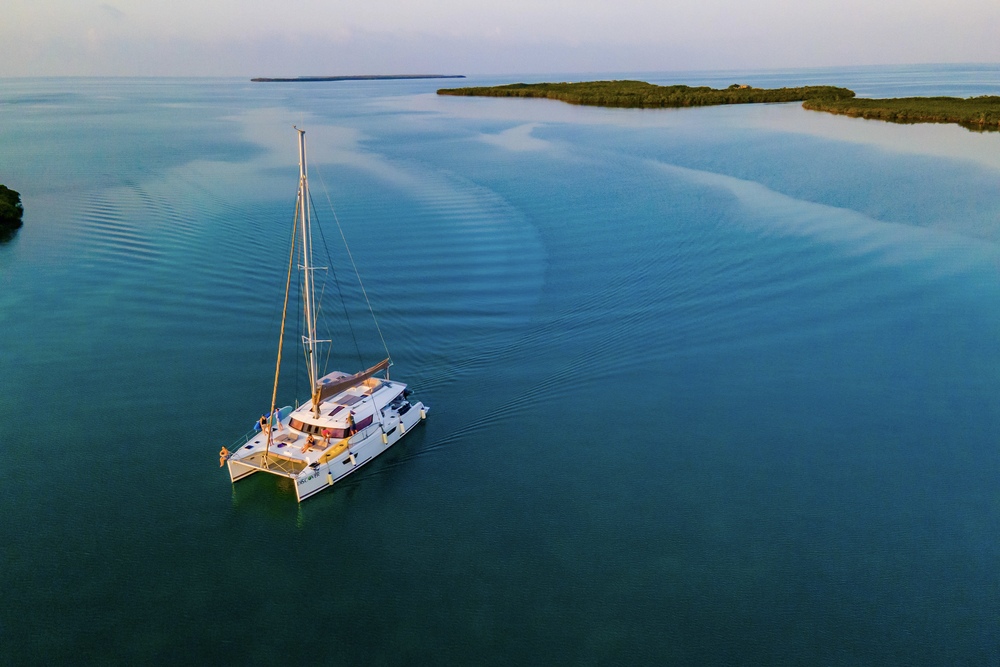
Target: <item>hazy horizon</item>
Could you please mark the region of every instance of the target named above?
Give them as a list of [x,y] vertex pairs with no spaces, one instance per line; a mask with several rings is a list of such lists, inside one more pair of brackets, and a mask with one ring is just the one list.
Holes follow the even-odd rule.
[[374,0],[362,6],[337,7],[317,0],[294,0],[281,6],[225,0],[148,5],[136,0],[97,2],[14,0],[0,29],[0,76],[288,76],[399,73],[429,73],[486,75],[553,72],[695,71],[1000,62],[1000,4],[977,0],[957,0],[949,6],[923,1],[887,0],[874,5],[860,0],[818,0],[807,5],[781,0],[685,0],[665,5],[646,0],[625,0],[615,5],[588,0],[542,4],[516,0],[497,7],[450,0],[429,3]]

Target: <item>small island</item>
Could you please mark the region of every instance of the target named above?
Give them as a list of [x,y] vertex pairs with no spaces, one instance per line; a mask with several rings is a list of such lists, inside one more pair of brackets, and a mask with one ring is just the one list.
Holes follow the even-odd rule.
[[399,80],[422,79],[438,79],[465,78],[465,75],[418,74],[402,74],[398,75],[354,75],[332,76],[305,76],[286,78],[268,78],[262,77],[252,78],[250,82],[314,82],[337,81],[378,80]]
[[22,226],[23,207],[20,200],[20,194],[4,185],[0,185],[0,234],[12,232]]
[[624,108],[673,108],[735,104],[786,102],[820,99],[840,100],[853,98],[856,94],[848,89],[829,86],[811,86],[772,89],[756,88],[747,85],[735,84],[725,89],[714,89],[706,86],[694,87],[683,85],[662,86],[640,81],[624,80],[569,83],[546,83],[528,84],[520,83],[488,87],[471,87],[437,90],[439,95],[542,98],[561,100],[572,104]]
[[1000,96],[980,96],[968,98],[942,97],[918,97],[879,99],[861,98],[836,100],[830,99],[812,99],[804,101],[803,108],[856,117],[900,123],[955,123],[974,131],[1000,131]]
[[488,87],[472,87],[437,90],[440,95],[539,98],[560,100],[571,104],[623,108],[674,108],[731,104],[766,103],[802,101],[804,109],[899,123],[955,123],[974,131],[1000,131],[1000,96],[983,96],[964,99],[951,97],[918,97],[881,99],[859,98],[849,89],[831,86],[810,86],[772,89],[758,88],[743,84],[734,84],[725,89],[681,85],[661,86],[639,81],[624,80],[565,83],[512,84]]

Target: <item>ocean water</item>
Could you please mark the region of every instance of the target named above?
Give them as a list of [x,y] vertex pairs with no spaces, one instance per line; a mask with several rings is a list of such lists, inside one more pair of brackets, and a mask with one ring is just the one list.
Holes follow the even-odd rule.
[[[0,81],[0,181],[23,193],[26,226],[0,245],[0,509],[0,663],[645,664],[1000,664],[1000,407],[1000,135],[937,125],[894,125],[804,111],[796,104],[665,110],[584,109],[551,101],[437,97],[442,80],[261,84],[229,79],[9,79]],[[269,406],[297,172],[294,124],[308,131],[312,189],[332,261],[327,293],[346,297],[323,312],[335,329],[331,365],[353,371],[379,359],[382,347],[337,248],[344,230],[395,364],[391,372],[433,408],[426,423],[365,470],[300,506],[284,481],[258,475],[232,486],[216,457]],[[873,96],[999,94],[1000,66],[926,66],[754,72],[624,74],[660,83],[786,85],[831,83]],[[468,79],[467,84],[599,78],[580,73]],[[291,403],[304,389],[283,379],[279,400]],[[301,356],[288,347],[286,371],[302,374]]]

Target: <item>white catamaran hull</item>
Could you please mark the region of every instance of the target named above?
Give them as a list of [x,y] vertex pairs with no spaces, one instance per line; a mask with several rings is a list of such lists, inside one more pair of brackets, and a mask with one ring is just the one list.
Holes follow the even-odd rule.
[[[259,435],[235,452],[227,461],[230,478],[234,483],[256,472],[264,472],[290,478],[294,482],[297,498],[300,502],[331,486],[355,471],[394,445],[426,416],[429,409],[420,402],[411,405],[402,415],[395,410],[383,412],[383,424],[375,423],[349,438],[343,451],[329,459],[320,452],[318,456],[311,456],[300,462],[284,458],[276,460],[265,446],[267,436]],[[328,449],[336,451],[338,445],[331,445]],[[282,466],[282,462],[294,464]],[[310,459],[316,459],[311,463],[306,463]]]
[[309,467],[295,479],[297,498],[301,501],[319,492],[341,480],[375,458],[401,439],[407,433],[420,422],[421,411],[425,411],[424,405],[418,403],[399,419],[395,421],[395,426],[390,428],[390,423],[385,424],[388,430],[384,443],[382,437],[383,431],[380,425],[374,425],[354,437],[363,436],[356,444],[353,437],[348,450],[326,464],[321,464],[315,468]]

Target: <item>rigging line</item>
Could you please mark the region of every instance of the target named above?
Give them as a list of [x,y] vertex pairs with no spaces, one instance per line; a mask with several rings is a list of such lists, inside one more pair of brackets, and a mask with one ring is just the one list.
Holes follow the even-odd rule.
[[304,297],[304,290],[301,280],[298,285],[297,296],[297,308],[300,312],[300,316],[296,320],[296,336],[301,346],[301,356],[297,355],[296,360],[295,376],[301,383],[303,376],[307,377],[303,386],[307,388],[306,393],[311,397],[315,388],[309,386],[308,371],[303,375],[300,371],[300,362],[304,361],[307,368],[309,368],[308,347],[303,340],[308,334],[308,324],[307,329],[306,336],[303,336],[302,328],[306,321]]
[[[323,318],[324,331],[333,331],[325,319],[326,317],[325,310],[322,305],[324,301],[326,287],[328,282],[328,273],[322,284],[319,297],[317,300],[317,319]],[[323,362],[323,367],[324,371],[330,367],[330,359],[332,355],[333,345],[332,340],[326,347],[327,351],[326,356]]]
[[[341,285],[337,276],[335,264],[333,261],[323,232],[322,225],[318,225],[320,236],[327,259],[328,266],[333,277],[343,311],[357,354],[359,365],[364,368],[364,361],[360,349],[357,336],[348,310]],[[314,214],[316,212],[315,204],[312,201]],[[329,351],[332,353],[332,344]],[[326,283],[324,281],[324,291]],[[328,325],[328,329],[333,331]]]
[[[324,249],[327,256],[327,270],[321,287],[320,294],[316,306],[316,312],[317,320],[324,318],[323,325],[325,331],[333,332],[333,329],[326,319],[326,312],[323,306],[325,302],[325,291],[329,281],[330,272],[332,271],[334,275],[334,280],[340,294],[340,300],[342,305],[345,304],[342,293],[340,293],[339,283],[336,279],[336,272],[323,233],[318,212],[310,197],[314,219],[317,223]],[[330,362],[334,345],[332,339],[327,347],[326,357],[323,361],[323,368],[324,372],[330,368]],[[350,320],[347,316],[348,325],[350,328]],[[356,337],[355,339],[355,347],[358,347]],[[359,351],[359,362],[361,360]]]
[[[286,284],[279,339],[275,374],[270,411],[268,418],[268,424],[275,412],[283,344],[284,333],[292,272],[294,263],[295,243],[299,206],[297,198],[295,217],[292,228],[292,235]],[[268,428],[268,436],[265,449],[264,464],[267,465],[267,459],[274,432],[274,424]]]
[[[282,315],[282,305],[279,301],[268,298],[267,301],[271,304],[271,308],[269,310],[269,316],[266,331],[272,333],[276,325],[280,326],[280,322]],[[268,361],[272,358],[266,353],[266,349],[262,347],[260,354],[262,359],[266,357]],[[275,249],[283,249],[279,246],[276,246]]]
[[[308,377],[303,385],[302,382],[303,375],[308,376],[308,373],[302,375],[300,363],[302,359],[305,359],[308,367],[308,362],[306,350],[302,334],[302,327],[304,319],[303,288],[302,280],[297,282],[295,294],[296,298],[296,309],[300,315],[295,318],[295,338],[298,342],[296,344],[302,347],[302,353],[294,356],[295,361],[293,391],[295,398],[295,408],[299,407],[298,396],[301,394],[303,386],[307,388],[306,393],[311,396],[312,392],[311,388],[308,388]],[[303,259],[299,259],[299,269],[301,273]],[[301,254],[304,256],[304,249]]]
[[359,272],[348,244],[340,222],[329,196],[329,194],[321,175],[317,170],[318,175],[332,213],[343,241],[344,245],[365,299],[379,335],[387,356],[390,360],[390,365],[392,364],[391,357],[386,342],[379,325]]
[[[318,227],[329,267],[333,277],[334,283],[337,288],[345,319],[347,323],[355,347],[360,367],[364,367],[364,361],[360,349],[357,336],[348,310],[341,285],[337,276],[335,264],[332,259],[322,226],[321,224]],[[317,212],[314,202],[312,202],[314,214]]]
[[[335,265],[330,254],[329,248],[323,232],[322,225],[318,225],[323,246],[327,256],[327,261],[334,280],[334,283],[337,288],[346,321],[348,325],[357,354],[359,363],[362,368],[365,366],[363,357],[361,353],[356,332],[353,326],[343,293],[336,271]],[[313,201],[313,211],[317,212]],[[322,185],[322,178],[320,178]]]

